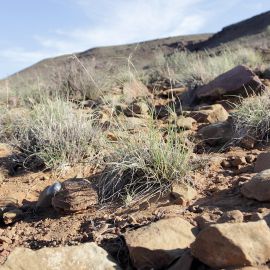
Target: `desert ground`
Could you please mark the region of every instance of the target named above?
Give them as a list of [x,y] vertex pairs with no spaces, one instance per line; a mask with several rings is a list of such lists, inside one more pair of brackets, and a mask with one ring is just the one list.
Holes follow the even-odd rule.
[[0,269],[101,269],[160,269],[183,270],[238,269],[270,269],[270,30],[270,11],[225,28],[218,33],[171,38],[114,47],[96,48],[82,53],[45,60],[0,81]]

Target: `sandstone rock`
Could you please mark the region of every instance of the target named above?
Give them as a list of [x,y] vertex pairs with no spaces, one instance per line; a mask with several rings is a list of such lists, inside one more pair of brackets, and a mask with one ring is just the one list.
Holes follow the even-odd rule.
[[96,191],[93,188],[93,187],[89,181],[85,179],[77,178],[79,179],[73,179],[62,182],[62,187],[60,191],[52,198],[52,206],[57,210],[61,212],[68,212],[66,213],[73,212],[82,211],[95,206],[98,200]]
[[183,183],[177,183],[179,184],[175,184],[172,188],[171,196],[174,200],[174,202],[175,202],[180,199],[182,199],[186,202],[190,202],[191,201],[197,196],[197,192],[194,188],[187,184]]
[[206,213],[201,214],[203,215],[198,216],[194,219],[196,222],[198,226],[200,231],[203,230],[211,225],[215,224],[216,223],[214,217],[210,214],[206,212]]
[[201,136],[202,140],[211,146],[215,146],[222,145],[228,142],[233,139],[234,132],[232,126],[230,122],[226,121],[227,122],[220,122],[213,124],[211,124],[202,128],[198,131],[199,136]]
[[265,170],[270,169],[270,152],[264,152],[266,153],[261,153],[259,154],[255,163],[254,172],[258,173]]
[[20,220],[23,216],[23,212],[19,209],[13,209],[4,213],[3,214],[3,220],[6,225],[8,225]]
[[256,74],[252,70],[245,66],[240,65],[222,74],[206,85],[199,87],[195,90],[195,98],[199,100],[207,100],[208,102],[211,100],[213,101],[222,99],[227,96],[231,95],[232,96],[241,95],[245,96],[249,93],[259,93],[265,89],[265,87]]
[[76,246],[71,246],[52,248],[44,248],[34,251],[30,249],[18,247],[11,253],[6,261],[3,266],[0,266],[0,270],[36,270],[40,269],[45,270],[75,270],[73,269],[81,270],[85,269],[94,270],[104,270],[102,269],[110,270],[121,269],[117,265],[110,257],[106,251],[99,247],[94,243],[87,243]]
[[199,123],[211,123],[222,122],[227,120],[229,116],[228,112],[226,111],[222,105],[218,104],[213,104],[215,105],[207,106],[203,106],[198,108],[198,110],[196,109],[195,111],[187,112],[186,115],[193,118]]
[[134,266],[138,269],[166,269],[166,267],[176,259],[180,257],[195,239],[196,230],[190,223],[179,217],[160,220],[147,226],[129,232],[125,234],[125,238],[130,254],[130,256]]
[[237,223],[226,223],[213,225],[200,232],[195,241],[191,247],[192,255],[207,265],[216,269],[233,267],[254,266],[266,263],[270,258],[270,231],[265,221],[257,221],[259,222]]
[[235,268],[231,269],[231,268],[227,270],[269,270],[269,267],[267,266],[258,266],[254,267],[252,266],[249,266],[245,267]]
[[270,168],[269,170],[265,170],[260,173],[259,173],[253,177],[250,181],[244,183],[241,188],[241,192],[245,197],[258,200],[259,201],[270,201]]
[[194,128],[196,124],[196,120],[192,119],[194,118],[181,116],[177,119],[176,124],[178,129],[190,130],[194,129]]
[[227,223],[225,222],[232,223],[240,223],[244,221],[244,217],[242,212],[238,210],[231,210],[233,211],[228,211],[224,213],[223,214],[218,220],[217,222],[220,223]]

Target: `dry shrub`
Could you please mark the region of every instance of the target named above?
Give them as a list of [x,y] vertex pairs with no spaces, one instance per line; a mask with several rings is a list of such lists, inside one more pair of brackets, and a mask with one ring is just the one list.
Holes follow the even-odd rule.
[[254,95],[247,98],[241,100],[241,104],[237,106],[237,111],[233,114],[234,124],[235,129],[237,137],[240,139],[247,136],[250,136],[260,141],[268,141],[270,134],[270,92],[266,91],[260,95]]
[[179,181],[184,181],[185,176],[190,169],[190,157],[192,152],[192,148],[185,146],[184,138],[177,133],[172,127],[168,127],[166,138],[163,137],[157,127],[152,124],[146,130],[142,130],[133,135],[127,136],[122,136],[115,145],[106,163],[106,167],[99,181],[99,192],[101,203],[107,203],[112,201],[119,200],[127,204],[168,191],[173,183]]
[[23,114],[17,116],[10,114],[3,124],[6,128],[6,132],[2,135],[2,139],[9,140],[13,145],[17,147],[29,158],[34,156],[43,161],[47,168],[53,168],[68,164],[72,164],[80,162],[86,158],[92,158],[98,153],[98,145],[97,141],[99,130],[93,123],[91,116],[78,112],[74,110],[71,103],[60,100],[51,101],[47,100],[42,103],[34,105],[32,109],[27,111]]

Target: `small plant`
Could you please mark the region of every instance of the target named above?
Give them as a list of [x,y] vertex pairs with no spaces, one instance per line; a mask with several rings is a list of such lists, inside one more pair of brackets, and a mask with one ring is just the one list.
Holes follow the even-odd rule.
[[52,100],[47,100],[47,101],[33,106],[32,110],[20,117],[14,119],[10,124],[12,131],[10,134],[12,143],[20,149],[28,157],[36,156],[43,161],[47,168],[54,168],[66,164],[73,164],[81,161],[85,158],[93,157],[95,155],[96,151],[95,147],[98,130],[93,124],[91,117],[82,114],[73,110],[71,103],[60,100],[50,101]]
[[158,129],[151,123],[149,129],[144,131],[140,131],[132,136],[124,137],[118,141],[112,150],[106,167],[99,181],[99,187],[101,203],[109,202],[115,200],[122,200],[125,204],[138,201],[138,200],[168,191],[174,182],[180,181],[184,181],[185,175],[190,169],[190,157],[192,150],[185,145],[184,140],[171,126],[168,129],[164,138]]
[[237,107],[237,111],[233,114],[235,130],[238,137],[242,138],[246,136],[251,136],[261,141],[268,141],[270,137],[270,92],[268,91],[260,95],[255,96],[251,96],[242,100],[241,104]]

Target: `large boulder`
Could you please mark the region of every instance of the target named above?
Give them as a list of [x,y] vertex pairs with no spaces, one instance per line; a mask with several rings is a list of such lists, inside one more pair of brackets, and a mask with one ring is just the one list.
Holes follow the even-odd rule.
[[200,136],[203,141],[211,146],[217,146],[225,144],[231,140],[233,139],[234,133],[232,125],[229,121],[224,121],[226,122],[220,122],[212,124],[209,125],[202,128],[198,131],[198,135]]
[[245,96],[249,93],[257,93],[263,91],[265,87],[256,74],[252,70],[245,66],[240,65],[222,74],[207,84],[203,86],[199,87],[195,90],[195,99],[200,100],[206,100],[207,102],[212,101],[223,99],[229,96],[235,96],[241,95]]
[[270,230],[265,221],[256,221],[258,222],[238,223],[227,223],[212,225],[200,232],[195,241],[191,246],[191,251],[194,257],[198,258],[202,262],[211,267],[217,269],[233,267],[252,266],[260,265],[266,263],[270,258]]
[[182,255],[195,239],[195,235],[197,231],[190,223],[179,217],[160,220],[147,226],[129,232],[125,234],[125,239],[133,264],[136,269],[164,269],[176,259]]
[[270,201],[270,169],[261,172],[257,174],[249,181],[244,183],[242,187],[241,188],[241,192],[245,197],[258,200],[259,201]]
[[83,269],[92,270],[102,270],[104,269],[109,270],[113,270],[120,269],[114,261],[110,257],[106,251],[99,247],[94,243],[88,243],[77,246],[71,246],[52,248],[44,248],[34,251],[30,249],[18,247],[11,253],[6,261],[3,266],[0,266],[0,270],[35,270],[39,269],[46,270],[54,270],[58,269],[65,270]]

